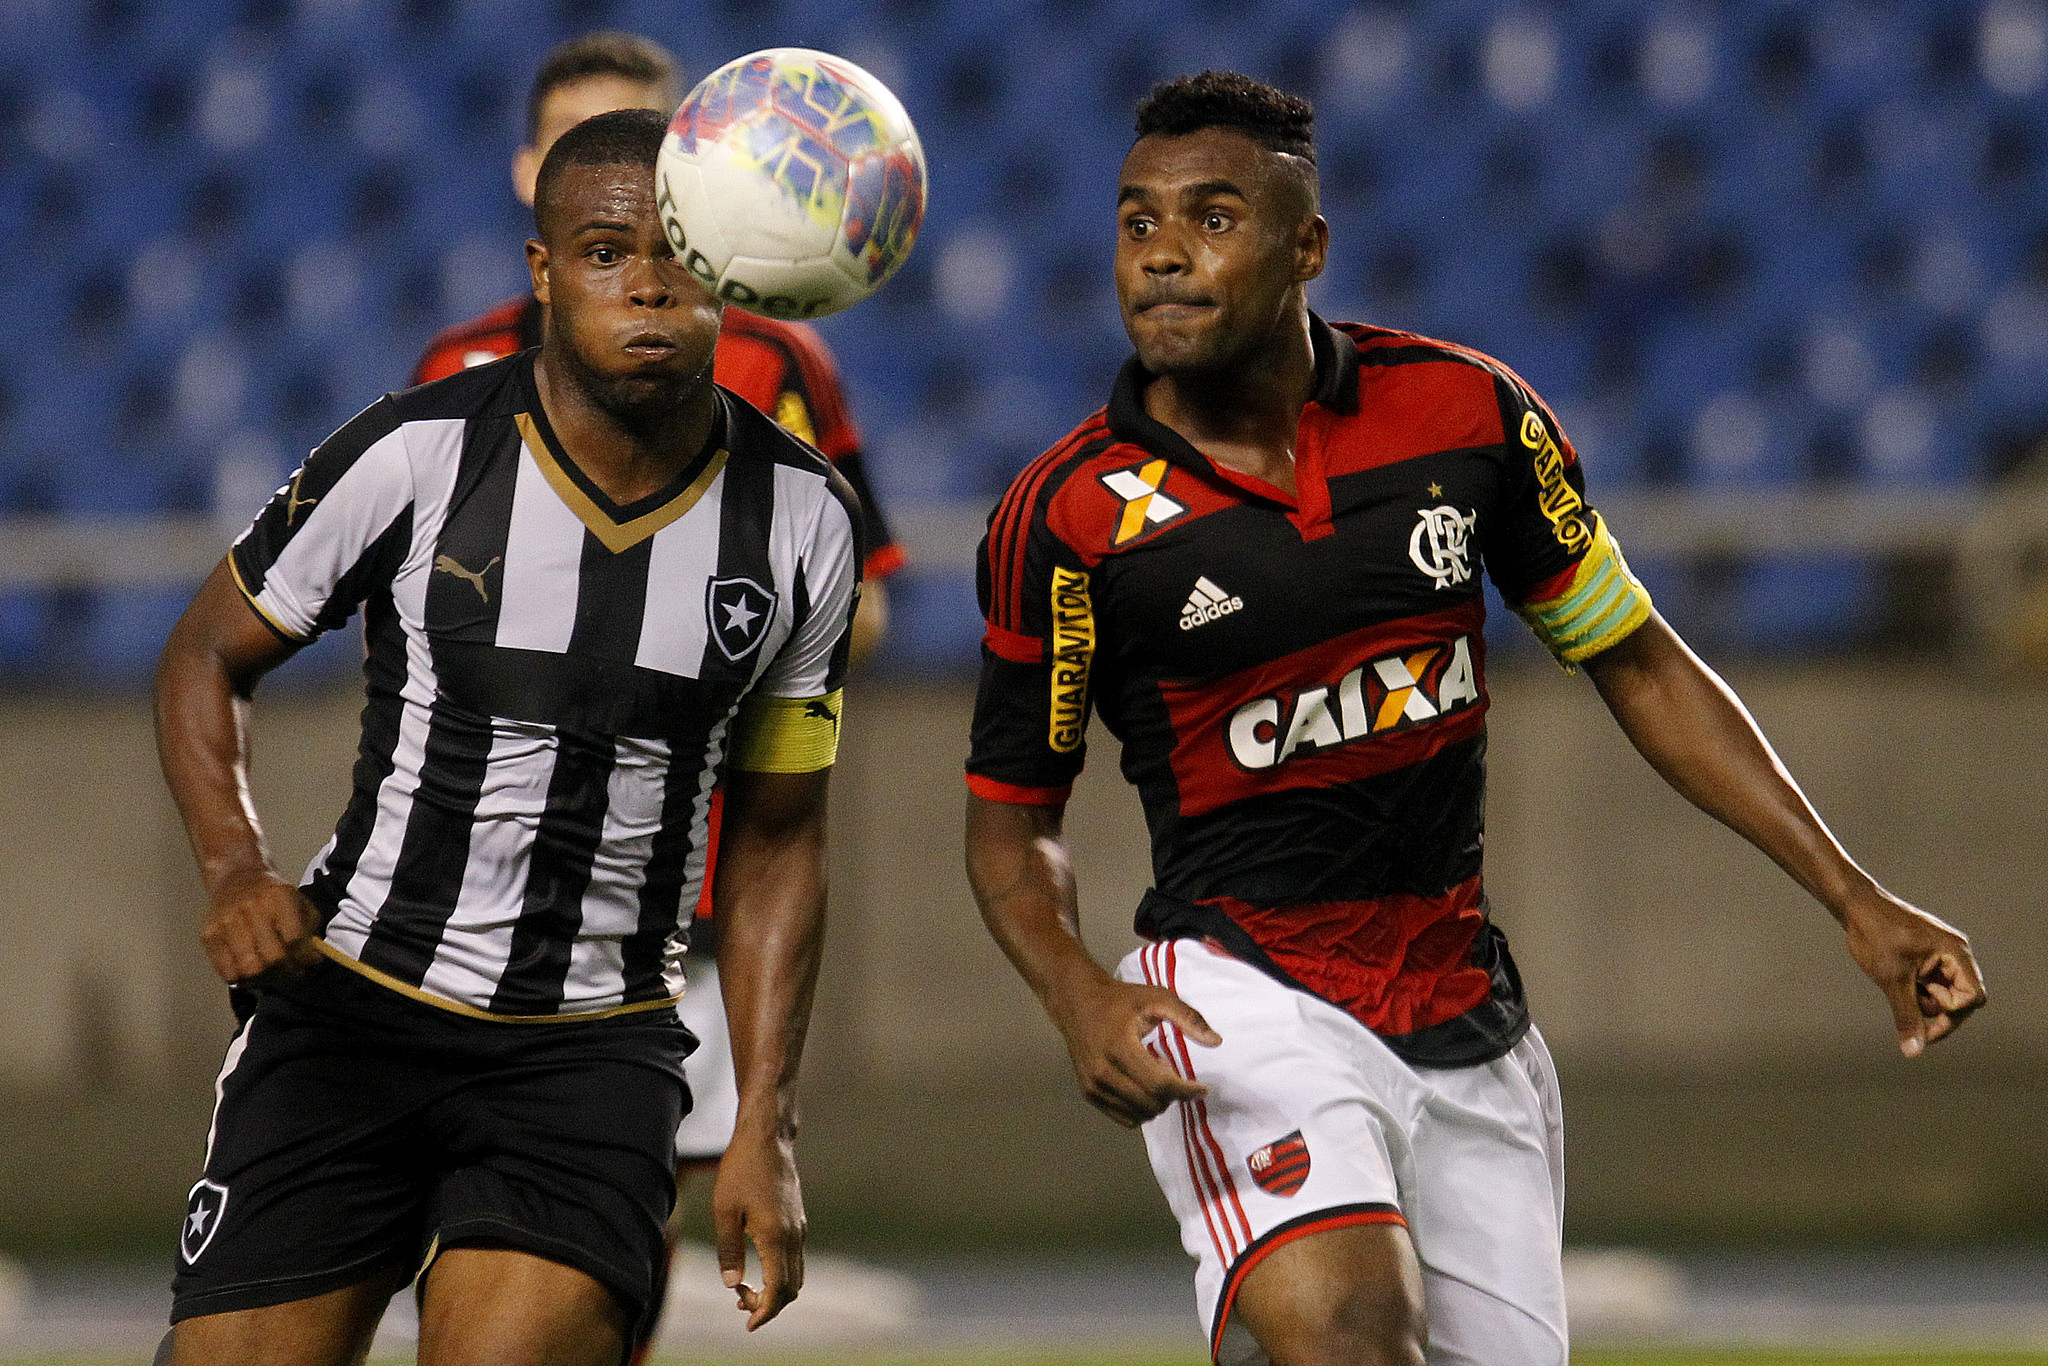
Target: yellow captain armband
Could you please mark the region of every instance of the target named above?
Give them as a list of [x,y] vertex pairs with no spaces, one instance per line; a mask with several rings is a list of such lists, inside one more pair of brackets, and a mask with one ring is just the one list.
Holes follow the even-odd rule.
[[1594,542],[1575,568],[1568,586],[1556,596],[1523,605],[1517,609],[1567,672],[1580,662],[1616,644],[1648,620],[1652,610],[1651,597],[1629,569],[1621,551],[1604,522],[1596,513]]
[[731,760],[732,767],[753,772],[796,774],[814,772],[835,764],[844,690],[835,690],[822,696],[809,698],[750,696],[742,701],[734,727]]

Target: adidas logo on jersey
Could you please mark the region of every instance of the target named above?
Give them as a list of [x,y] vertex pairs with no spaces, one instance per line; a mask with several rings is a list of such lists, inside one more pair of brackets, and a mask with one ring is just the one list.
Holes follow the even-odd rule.
[[1181,612],[1178,626],[1185,631],[1200,626],[1241,609],[1244,605],[1241,597],[1231,595],[1203,575],[1197,581]]

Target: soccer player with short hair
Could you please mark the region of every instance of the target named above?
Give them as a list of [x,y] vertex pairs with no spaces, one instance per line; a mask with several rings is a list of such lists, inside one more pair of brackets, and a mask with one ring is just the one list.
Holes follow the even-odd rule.
[[[1660,619],[1587,494],[1581,466],[1550,411],[1511,370],[1467,348],[1376,327],[1324,322],[1305,303],[1326,256],[1308,104],[1238,74],[1210,72],[1165,84],[1142,103],[1120,180],[1115,285],[1135,353],[1106,406],[1022,472],[991,517],[980,572],[986,648],[968,769],[967,861],[984,919],[1059,1026],[1088,1099],[1122,1124],[1142,1125],[1154,1170],[1181,1224],[1216,1362],[1564,1366],[1561,1121],[1554,1076],[1481,882],[1485,686],[1481,568],[1564,665],[1585,669],[1629,739],[1677,790],[1771,856],[1842,923],[1852,958],[1886,993],[1907,1055],[1946,1035],[1985,999],[1965,937],[1879,888],[1834,842],[1738,701]],[[1136,911],[1142,945],[1111,976],[1082,947],[1061,821],[1092,710],[1101,713],[1149,817],[1156,884]]]
[[[878,647],[887,622],[885,579],[906,564],[907,554],[892,538],[866,476],[860,444],[829,347],[814,328],[726,308],[714,370],[715,380],[821,451],[850,482],[860,500],[864,520],[865,584],[852,632],[850,661],[857,666]],[[665,48],[642,35],[600,30],[565,41],[546,53],[531,83],[526,108],[526,141],[512,156],[514,193],[531,206],[539,165],[556,138],[589,116],[620,109],[650,109],[670,115],[684,96],[679,64]],[[677,1180],[714,1167],[731,1133],[736,1096],[715,958],[716,927],[706,892],[687,970],[693,988],[680,1009],[686,1024],[701,1041],[685,1066],[696,1103],[676,1135]],[[544,309],[531,292],[435,336],[417,365],[412,382],[425,383],[539,344]],[[720,801],[714,797],[712,821],[714,863]]]
[[[652,1314],[673,1183],[672,1139],[691,1098],[681,1064],[696,1042],[676,1017],[681,957],[705,864],[710,792],[726,784],[717,905],[740,1096],[714,1199],[724,1277],[755,1327],[776,1315],[802,1285],[803,1214],[792,1154],[795,1076],[822,942],[824,803],[862,557],[856,496],[826,460],[711,381],[721,309],[668,248],[654,207],[653,164],[666,119],[635,110],[593,117],[559,139],[540,168],[529,266],[549,321],[540,347],[376,402],[322,444],[234,546],[173,631],[158,672],[159,746],[210,900],[201,936],[216,969],[248,1006],[222,1069],[205,1165],[182,1227],[168,1361],[185,1364],[360,1362],[389,1295],[420,1276],[422,1363],[615,1364]],[[365,616],[367,701],[352,796],[332,838],[297,886],[274,869],[247,794],[247,704],[263,674],[360,608]],[[759,1289],[741,1283],[749,1239],[763,1262]]]

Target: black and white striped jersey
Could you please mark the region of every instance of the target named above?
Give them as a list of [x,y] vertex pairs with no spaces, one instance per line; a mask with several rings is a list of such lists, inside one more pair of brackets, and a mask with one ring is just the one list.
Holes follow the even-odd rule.
[[377,401],[319,447],[230,551],[230,565],[254,609],[283,637],[302,642],[365,612],[367,700],[350,804],[304,879],[328,954],[388,985],[470,1014],[549,1018],[659,1007],[682,989],[678,961],[704,874],[711,793],[727,765],[792,772],[830,764],[862,553],[854,495],[822,456],[722,389],[712,441],[666,490],[618,507],[565,456],[540,406],[530,351]]

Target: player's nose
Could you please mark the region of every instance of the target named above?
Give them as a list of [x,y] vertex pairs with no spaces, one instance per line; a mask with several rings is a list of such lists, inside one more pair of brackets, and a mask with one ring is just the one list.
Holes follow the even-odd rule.
[[638,257],[629,268],[626,282],[628,297],[635,305],[646,307],[665,307],[676,301],[676,291],[666,271],[660,268],[660,263],[646,257]]

